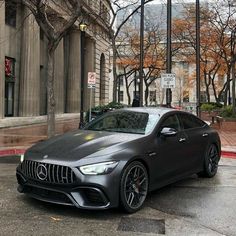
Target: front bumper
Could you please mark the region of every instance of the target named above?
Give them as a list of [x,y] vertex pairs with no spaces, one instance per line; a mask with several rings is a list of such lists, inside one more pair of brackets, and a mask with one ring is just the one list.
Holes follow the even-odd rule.
[[119,205],[119,196],[120,176],[122,163],[119,164],[110,174],[106,175],[86,176],[81,173],[77,168],[72,168],[75,177],[72,183],[58,183],[60,182],[55,183],[49,182],[48,179],[43,181],[38,179],[36,175],[27,170],[24,172],[20,166],[17,169],[16,175],[19,186],[18,187],[18,191],[36,199],[47,202],[71,206],[76,206],[77,208],[88,209],[106,209],[116,207]]

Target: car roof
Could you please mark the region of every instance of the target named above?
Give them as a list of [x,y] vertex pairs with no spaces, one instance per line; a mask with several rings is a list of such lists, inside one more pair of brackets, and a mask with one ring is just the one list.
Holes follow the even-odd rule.
[[121,110],[127,111],[144,112],[150,114],[154,114],[158,115],[157,114],[162,116],[163,114],[173,111],[177,111],[176,109],[161,107],[154,107],[156,108],[150,107],[131,107],[127,108],[122,108]]
[[[149,114],[158,115],[160,117],[161,117],[165,114],[170,112],[174,112],[180,114],[186,114],[194,116],[199,119],[202,120],[195,115],[187,111],[180,110],[171,108],[161,107],[126,107],[128,108],[124,108],[116,110],[117,111],[121,110],[126,111],[140,112],[144,112]],[[205,120],[204,122],[206,123]]]

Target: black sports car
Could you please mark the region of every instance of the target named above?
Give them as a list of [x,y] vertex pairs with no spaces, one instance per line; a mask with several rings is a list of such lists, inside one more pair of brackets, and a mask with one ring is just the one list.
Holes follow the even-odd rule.
[[216,174],[221,152],[221,146],[218,134],[204,122],[193,115],[185,112],[164,108],[127,108],[107,113],[89,123],[84,129],[64,134],[39,143],[26,151],[23,162],[17,168],[18,191],[25,193],[32,197],[43,201],[67,205],[73,205],[79,208],[90,209],[104,209],[121,206],[128,212],[134,212],[141,208],[149,191],[159,188],[195,173],[207,177],[212,177]]

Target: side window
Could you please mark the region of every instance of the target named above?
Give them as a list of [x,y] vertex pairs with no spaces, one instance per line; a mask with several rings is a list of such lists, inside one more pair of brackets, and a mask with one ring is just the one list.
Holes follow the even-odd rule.
[[202,127],[206,124],[205,123],[196,117],[195,117],[192,115],[185,114],[181,114],[180,116],[181,122],[182,120],[183,127],[186,131],[186,129],[198,128]]
[[117,119],[113,116],[106,116],[108,117],[104,117],[104,119],[99,120],[94,126],[93,128],[96,129],[109,129],[116,128],[117,126]]
[[172,128],[178,131],[180,131],[180,124],[178,119],[176,115],[171,115],[165,119],[162,123],[161,125],[161,129],[165,127]]

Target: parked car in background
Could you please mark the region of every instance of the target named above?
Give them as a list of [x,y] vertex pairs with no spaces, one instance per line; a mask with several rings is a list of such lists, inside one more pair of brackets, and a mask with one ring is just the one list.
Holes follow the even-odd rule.
[[216,175],[221,152],[221,146],[218,134],[203,121],[189,113],[177,110],[165,108],[139,108],[135,107],[116,110],[106,113],[90,122],[83,130],[79,130],[61,135],[35,145],[26,151],[24,160],[17,168],[16,174],[19,186],[18,191],[40,200],[55,203],[74,206],[85,209],[104,209],[121,206],[129,213],[133,213],[142,207],[147,195],[151,191],[196,173],[201,176],[212,177]]

